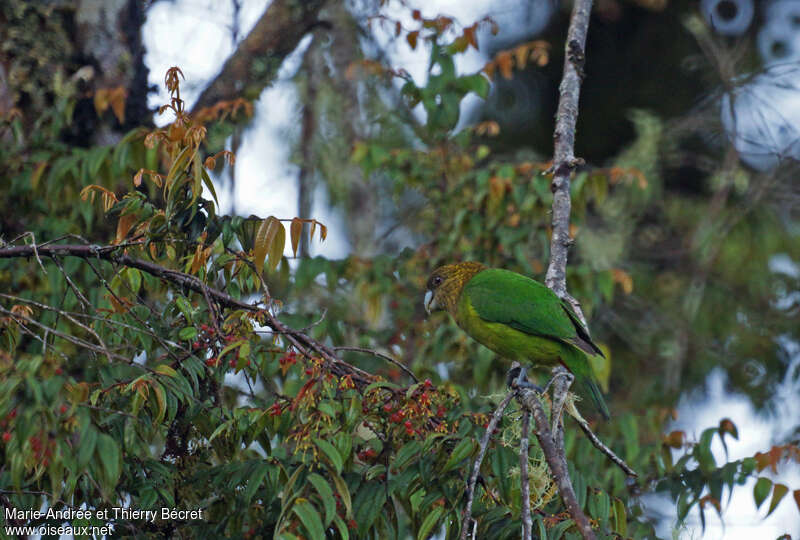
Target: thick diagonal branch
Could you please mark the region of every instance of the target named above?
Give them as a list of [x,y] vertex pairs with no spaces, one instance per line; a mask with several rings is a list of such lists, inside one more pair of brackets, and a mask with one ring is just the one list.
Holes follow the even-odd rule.
[[250,100],[256,99],[264,88],[273,82],[282,62],[297,46],[306,33],[321,23],[318,18],[319,10],[325,5],[325,0],[275,0],[269,6],[247,36],[239,45],[234,53],[228,58],[219,74],[202,93],[192,108],[193,112],[221,101],[243,97]]

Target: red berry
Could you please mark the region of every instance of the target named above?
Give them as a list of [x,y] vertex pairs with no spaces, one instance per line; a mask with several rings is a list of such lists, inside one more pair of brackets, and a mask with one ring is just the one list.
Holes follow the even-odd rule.
[[61,414],[65,414],[67,412],[68,408],[65,404],[62,404],[59,410]]
[[16,417],[17,413],[17,409],[15,408],[8,414],[8,418],[10,419],[14,419]]
[[216,357],[212,357],[205,360],[205,364],[210,367],[216,367],[218,364],[218,360]]
[[424,381],[424,386],[427,390],[428,389],[432,387],[432,383],[429,378]]
[[385,412],[391,412],[393,408],[392,404],[388,403],[384,405],[383,408]]
[[2,438],[3,442],[7,443],[11,438],[11,434],[7,431],[2,434]]
[[413,426],[412,425],[410,421],[411,420],[407,420],[404,424],[404,426],[407,428],[405,429],[409,429]]
[[236,359],[232,359],[229,361],[229,365],[231,368],[235,368],[237,364],[237,363]]
[[195,341],[194,343],[193,341],[192,347],[195,351],[196,350],[200,349],[202,345],[201,344],[199,341]]
[[312,369],[310,368],[306,368],[305,370],[305,374],[308,375],[312,375],[313,373]]
[[56,368],[54,372],[55,372],[56,375],[62,375],[63,373],[63,372],[62,368],[58,367],[59,368]]

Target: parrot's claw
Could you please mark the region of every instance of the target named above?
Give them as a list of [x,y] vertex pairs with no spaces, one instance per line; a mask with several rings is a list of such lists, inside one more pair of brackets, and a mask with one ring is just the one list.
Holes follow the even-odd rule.
[[506,377],[507,387],[533,390],[540,394],[543,392],[542,388],[528,381],[525,367],[515,362],[507,373]]

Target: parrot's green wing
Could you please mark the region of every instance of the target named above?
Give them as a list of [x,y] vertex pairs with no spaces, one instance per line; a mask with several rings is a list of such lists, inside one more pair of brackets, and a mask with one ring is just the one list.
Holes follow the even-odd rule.
[[591,354],[602,354],[590,338],[586,330],[569,305],[544,285],[517,273],[501,269],[487,269],[477,274],[467,283],[462,294],[466,294],[479,317],[485,321],[501,323],[528,334],[546,337],[574,345]]

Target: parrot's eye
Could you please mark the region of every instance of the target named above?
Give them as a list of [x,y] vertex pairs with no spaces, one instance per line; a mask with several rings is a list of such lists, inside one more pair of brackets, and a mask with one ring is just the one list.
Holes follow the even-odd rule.
[[443,279],[441,276],[435,276],[432,280],[432,285],[435,287],[437,287],[442,283]]

